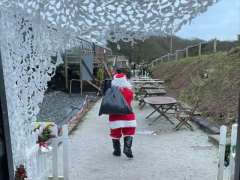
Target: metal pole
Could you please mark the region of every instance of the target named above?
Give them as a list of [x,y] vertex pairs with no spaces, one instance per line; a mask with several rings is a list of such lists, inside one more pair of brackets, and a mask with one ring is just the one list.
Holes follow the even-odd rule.
[[82,55],[82,51],[81,49],[79,53],[80,61],[80,78],[81,82],[80,80],[81,95],[82,97],[82,92],[83,84],[82,86],[83,78],[82,80],[83,74],[83,64],[82,60],[83,62]]
[[238,107],[239,105],[238,110],[238,124],[237,133],[237,137],[236,152],[235,167],[235,173],[234,180],[239,180],[240,176],[240,92],[239,95],[239,103]]
[[173,24],[172,22],[171,33],[171,37],[170,50],[171,55],[172,53],[172,36],[173,28]]
[[4,158],[4,162],[6,162],[7,166],[4,166],[4,179],[9,179],[13,180],[14,178],[14,172],[13,157],[12,152],[11,139],[9,121],[8,117],[7,104],[6,97],[4,80],[3,73],[2,60],[1,55],[1,51],[0,53],[0,126],[2,123],[3,133],[3,140],[5,144],[5,151],[6,155]]
[[65,49],[64,59],[65,73],[65,79],[66,89],[68,89],[68,67],[67,56],[67,52]]

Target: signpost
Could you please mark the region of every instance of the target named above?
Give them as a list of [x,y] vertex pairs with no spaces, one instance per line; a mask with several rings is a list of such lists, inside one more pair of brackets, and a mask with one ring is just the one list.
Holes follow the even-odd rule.
[[2,171],[4,180],[13,179],[14,179],[14,170],[13,163],[12,150],[10,134],[10,130],[8,116],[7,105],[5,89],[3,73],[3,68],[2,63],[1,52],[0,54],[0,136],[4,143],[4,152],[5,150],[3,157],[3,167],[0,171]]

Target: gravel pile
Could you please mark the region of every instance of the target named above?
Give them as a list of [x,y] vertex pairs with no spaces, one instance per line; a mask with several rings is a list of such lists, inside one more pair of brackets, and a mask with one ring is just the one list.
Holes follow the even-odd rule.
[[37,121],[40,122],[55,122],[55,124],[59,124],[70,112],[80,104],[84,102],[86,95],[91,95],[95,96],[97,94],[95,93],[83,93],[82,97],[79,93],[70,95],[69,93],[65,93],[61,91],[52,91],[45,94],[43,101],[39,106],[40,107],[40,111],[38,115],[37,116]]

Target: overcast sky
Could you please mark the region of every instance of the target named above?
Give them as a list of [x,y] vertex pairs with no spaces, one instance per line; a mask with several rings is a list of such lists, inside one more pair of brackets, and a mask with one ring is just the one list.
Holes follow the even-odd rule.
[[201,14],[193,20],[193,24],[189,25],[182,26],[182,29],[175,34],[176,35],[181,37],[190,39],[195,37],[200,39],[209,40],[214,38],[218,38],[222,40],[229,39],[234,37],[238,37],[235,35],[240,34],[240,0],[221,0],[221,1],[217,3],[210,7],[209,7],[208,11],[202,14]]

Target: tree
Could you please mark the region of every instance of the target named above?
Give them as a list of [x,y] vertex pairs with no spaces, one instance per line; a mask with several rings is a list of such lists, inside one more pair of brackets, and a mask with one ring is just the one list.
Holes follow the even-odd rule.
[[[118,51],[117,44],[109,41],[107,42],[107,46],[111,49],[113,53],[119,53],[129,57],[130,58],[130,62],[134,62],[138,64],[144,60],[146,62],[150,62],[155,59],[160,58],[160,57],[168,54],[169,53],[170,41],[171,36],[162,37],[152,36],[145,40],[144,42],[140,40],[135,40],[136,44],[135,42],[133,46],[132,47],[131,42],[127,42],[119,41],[118,43],[120,47],[120,51],[119,49]],[[173,44],[172,49],[174,54],[176,50],[180,50],[185,48],[188,46],[195,45],[201,42],[203,42],[203,40],[196,38],[190,39],[192,40],[186,39],[185,39],[175,36],[173,36]]]

